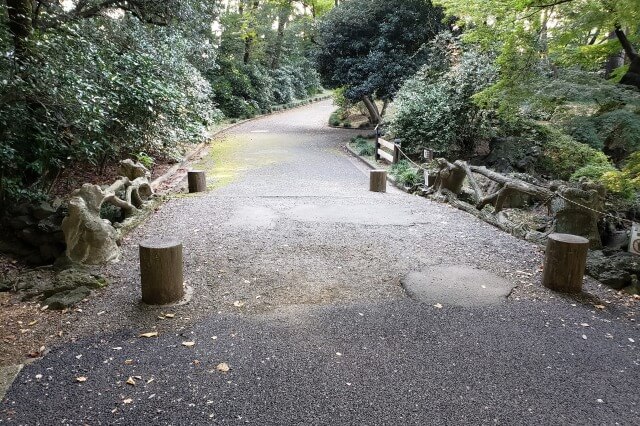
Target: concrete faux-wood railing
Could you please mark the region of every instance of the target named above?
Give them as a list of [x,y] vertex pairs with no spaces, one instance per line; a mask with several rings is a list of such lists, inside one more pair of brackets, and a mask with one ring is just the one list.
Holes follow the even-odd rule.
[[383,159],[392,164],[398,164],[400,157],[400,148],[398,140],[390,142],[382,138],[376,133],[375,150],[374,157],[376,161]]

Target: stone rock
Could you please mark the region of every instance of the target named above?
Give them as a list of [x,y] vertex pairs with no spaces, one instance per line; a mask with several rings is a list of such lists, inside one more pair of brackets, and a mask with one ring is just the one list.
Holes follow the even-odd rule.
[[16,236],[21,240],[33,246],[38,247],[42,242],[42,238],[41,240],[40,235],[34,228],[30,227],[29,228],[25,228],[16,233]]
[[73,306],[87,297],[91,294],[91,290],[86,287],[82,286],[75,289],[57,293],[47,298],[43,302],[43,304],[54,310],[62,310]]
[[110,283],[106,278],[98,275],[92,274],[84,270],[68,269],[62,271],[55,276],[53,283],[54,288],[63,288],[66,290],[81,287],[86,287],[92,289],[98,289],[106,286]]
[[126,177],[132,181],[140,177],[149,179],[151,175],[149,171],[145,166],[138,162],[134,162],[132,159],[127,159],[120,162],[119,171],[118,171],[120,175]]
[[50,204],[46,202],[42,202],[37,206],[34,207],[32,212],[33,216],[39,220],[44,219],[56,213],[56,209]]
[[69,201],[69,214],[62,222],[67,247],[66,254],[73,261],[89,264],[102,264],[118,260],[120,256],[120,250],[117,244],[117,231],[112,227],[110,221],[100,218],[100,210],[105,194],[98,185],[84,184],[81,189],[74,191],[72,197]]
[[37,224],[37,228],[40,232],[49,234],[61,231],[61,226],[64,216],[56,214],[41,220]]
[[12,217],[8,219],[8,226],[15,230],[20,230],[35,225],[36,223],[30,216],[25,215],[19,216]]
[[21,216],[26,216],[30,215],[32,206],[29,203],[25,202],[17,205],[10,209],[11,213]]
[[40,254],[44,260],[48,262],[52,262],[63,254],[65,250],[64,246],[60,244],[52,243],[47,243],[39,246]]
[[621,270],[608,270],[600,274],[599,281],[608,286],[614,289],[619,290],[631,284],[631,275],[627,271]]

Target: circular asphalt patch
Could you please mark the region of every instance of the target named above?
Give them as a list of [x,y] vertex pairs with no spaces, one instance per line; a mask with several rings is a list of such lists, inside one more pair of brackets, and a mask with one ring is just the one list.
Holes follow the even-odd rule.
[[497,304],[504,302],[514,287],[512,283],[490,272],[462,265],[450,265],[437,267],[423,271],[410,273],[400,281],[410,297],[422,302],[432,304],[455,305],[465,307],[484,306]]

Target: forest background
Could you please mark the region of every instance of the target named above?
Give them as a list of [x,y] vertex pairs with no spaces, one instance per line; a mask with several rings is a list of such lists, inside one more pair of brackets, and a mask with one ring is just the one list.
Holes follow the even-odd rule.
[[210,126],[225,117],[236,120],[271,111],[277,106],[318,93],[323,87],[336,89],[336,101],[343,113],[359,108],[373,126],[383,121],[388,130],[402,139],[405,150],[416,155],[427,147],[451,159],[477,159],[503,172],[525,172],[547,179],[579,180],[587,178],[604,184],[624,210],[634,209],[640,182],[640,58],[634,48],[639,40],[640,0],[408,0],[404,1],[268,0],[198,0],[157,2],[148,0],[4,0],[0,17],[0,193],[4,206],[17,200],[42,198],[72,169],[88,165],[99,171],[121,158],[132,157],[150,166],[161,158],[180,158],[185,143],[203,141]]

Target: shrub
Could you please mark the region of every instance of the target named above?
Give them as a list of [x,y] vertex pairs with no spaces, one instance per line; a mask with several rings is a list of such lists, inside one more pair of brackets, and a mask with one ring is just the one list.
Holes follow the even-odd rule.
[[422,177],[422,173],[420,173],[420,170],[413,168],[410,163],[406,160],[401,160],[397,163],[392,165],[389,172],[398,182],[406,186],[413,186],[417,184],[421,181]]
[[569,136],[553,128],[548,128],[546,134],[541,135],[546,138],[543,145],[542,154],[538,160],[537,168],[540,173],[548,175],[554,178],[568,180],[578,170],[590,165],[592,171],[596,167],[611,167],[608,159],[605,154],[585,144],[578,142]]
[[473,51],[461,52],[461,47],[457,42],[449,40],[446,47],[432,45],[434,61],[425,66],[402,86],[395,101],[396,112],[390,124],[391,131],[404,140],[403,146],[410,152],[416,153],[427,147],[454,156],[460,155],[465,156],[472,154],[479,140],[486,139],[489,133],[488,122],[488,112],[475,105],[473,95],[489,85],[496,78],[496,72],[488,57]]
[[340,120],[338,117],[338,116],[337,112],[335,112],[330,115],[329,122],[330,125],[335,127],[340,126]]

